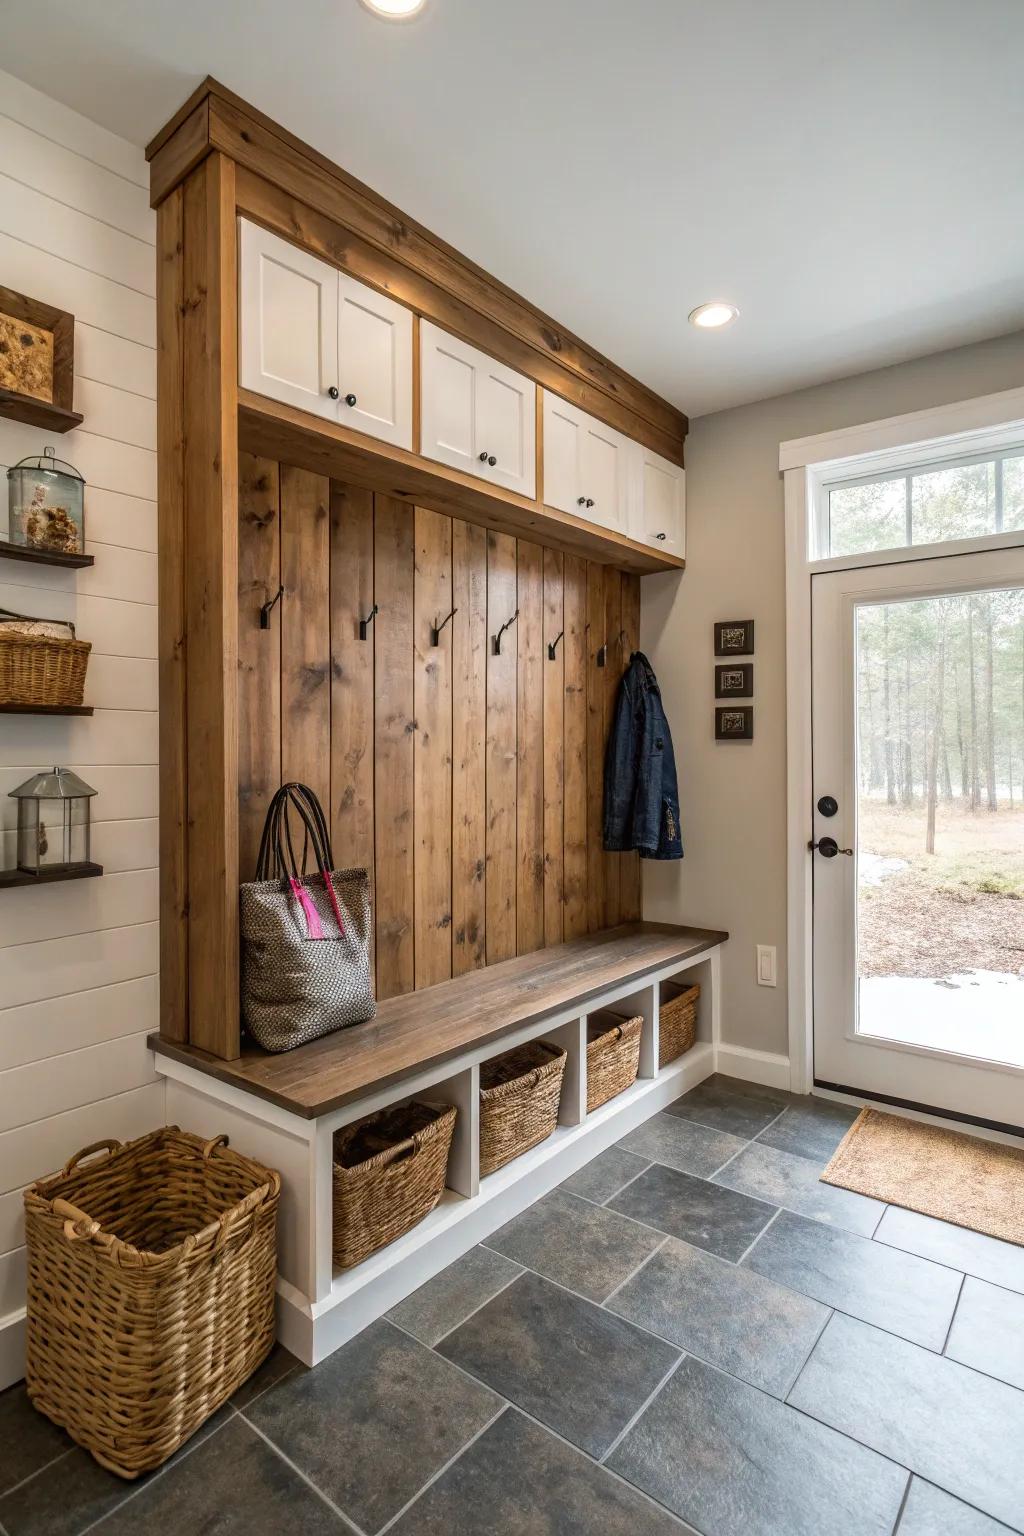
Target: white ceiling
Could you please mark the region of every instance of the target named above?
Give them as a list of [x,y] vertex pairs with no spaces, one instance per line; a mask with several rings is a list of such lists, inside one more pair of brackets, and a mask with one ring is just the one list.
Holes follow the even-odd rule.
[[[138,144],[146,141],[209,72],[489,269],[692,415],[1017,329],[1024,324],[1024,4],[1015,0],[745,0],[433,0],[411,25],[380,22],[354,0],[1,0],[2,66]],[[741,318],[730,331],[703,335],[686,324],[692,306],[718,296],[739,305]]]

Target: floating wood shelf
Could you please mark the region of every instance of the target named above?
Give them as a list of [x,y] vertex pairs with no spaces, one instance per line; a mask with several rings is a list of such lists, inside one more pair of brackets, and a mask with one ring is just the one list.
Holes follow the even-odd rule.
[[90,716],[94,713],[93,706],[49,705],[39,705],[8,703],[0,703],[0,713],[60,716]]
[[19,886],[40,885],[102,876],[104,868],[100,865],[92,862],[75,866],[70,869],[46,871],[36,875],[17,870],[0,871],[0,889]]
[[0,416],[42,428],[58,434],[63,434],[80,425],[84,419],[83,414],[4,388],[0,386]]
[[66,568],[84,568],[95,564],[93,555],[68,553],[38,549],[16,544],[6,540],[0,540],[0,557],[14,560]]
[[242,450],[410,501],[437,511],[621,569],[641,573],[684,569],[685,560],[658,551],[615,531],[605,529],[467,474],[242,388],[239,392],[239,442]]

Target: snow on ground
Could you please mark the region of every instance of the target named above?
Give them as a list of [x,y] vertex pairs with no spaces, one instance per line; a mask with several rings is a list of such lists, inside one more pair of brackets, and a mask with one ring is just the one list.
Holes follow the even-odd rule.
[[1007,1064],[1024,1067],[1024,976],[981,969],[958,973],[938,979],[900,976],[874,976],[860,979],[858,1033]]

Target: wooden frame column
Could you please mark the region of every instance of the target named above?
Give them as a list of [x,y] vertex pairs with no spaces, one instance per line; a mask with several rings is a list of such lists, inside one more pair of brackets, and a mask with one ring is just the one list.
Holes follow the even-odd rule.
[[239,1055],[238,952],[237,494],[238,490],[236,172],[232,161],[216,151],[205,158],[158,206],[160,673],[161,1034],[231,1060]]

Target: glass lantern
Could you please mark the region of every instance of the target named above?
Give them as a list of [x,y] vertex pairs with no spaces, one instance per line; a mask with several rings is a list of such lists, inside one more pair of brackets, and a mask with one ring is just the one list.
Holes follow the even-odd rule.
[[20,871],[36,876],[74,870],[90,863],[90,799],[97,793],[71,770],[55,767],[50,771],[38,773],[9,794],[18,801],[17,866]]
[[25,458],[7,470],[9,486],[9,539],[14,544],[61,554],[84,554],[84,479],[73,466],[55,458],[53,447],[45,447],[43,455]]

